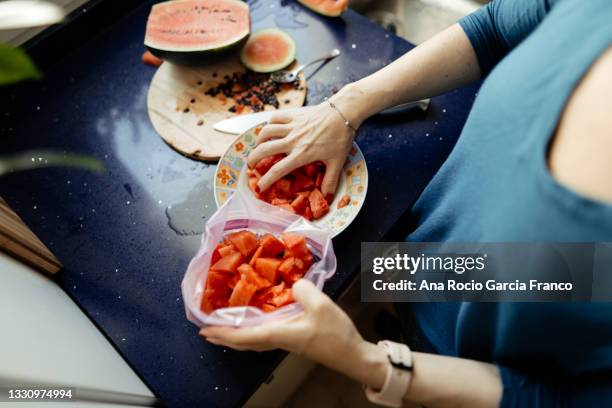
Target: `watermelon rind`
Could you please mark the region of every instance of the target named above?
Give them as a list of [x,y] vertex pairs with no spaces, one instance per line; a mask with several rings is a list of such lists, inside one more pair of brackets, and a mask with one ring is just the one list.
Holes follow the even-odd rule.
[[[262,29],[252,33],[242,50],[240,57],[242,62],[245,67],[255,72],[264,73],[269,73],[283,69],[290,65],[296,59],[296,45],[294,40],[288,33],[276,28],[269,28],[267,29]],[[250,41],[257,41],[257,38],[263,35],[270,35],[268,34],[276,35],[282,38],[289,46],[289,51],[285,57],[280,61],[276,63],[266,64],[258,64],[251,61],[249,59],[245,52],[246,47]]]
[[[231,38],[226,40],[222,43],[214,44],[185,46],[181,45],[175,47],[165,44],[159,44],[153,39],[145,36],[144,46],[154,55],[164,60],[184,65],[189,65],[207,62],[213,62],[221,58],[244,45],[248,38],[250,33],[250,20],[249,24],[241,31]],[[172,0],[155,4],[152,9],[152,13],[157,7],[170,7],[177,3],[188,2],[192,0]],[[246,3],[240,0],[224,0],[234,7],[243,7],[248,11],[249,7]]]
[[348,5],[348,0],[346,3],[346,7],[340,8],[336,11],[332,12],[327,11],[320,7],[319,7],[315,4],[311,3],[311,1],[307,0],[297,0],[299,3],[311,10],[319,14],[329,17],[337,17],[341,15],[346,9]]

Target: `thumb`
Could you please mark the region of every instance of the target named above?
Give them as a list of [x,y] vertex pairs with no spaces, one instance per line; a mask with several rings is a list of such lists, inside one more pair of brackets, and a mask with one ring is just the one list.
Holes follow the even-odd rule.
[[325,175],[322,181],[321,190],[323,196],[327,198],[330,194],[333,197],[337,188],[338,183],[342,169],[343,161],[334,160],[326,163],[326,168]]
[[306,279],[299,279],[292,287],[292,293],[294,298],[306,311],[311,310],[325,301],[327,296],[320,290],[310,281]]

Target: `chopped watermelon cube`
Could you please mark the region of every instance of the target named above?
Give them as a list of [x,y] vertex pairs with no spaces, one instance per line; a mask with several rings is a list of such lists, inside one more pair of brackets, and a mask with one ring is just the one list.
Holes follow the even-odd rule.
[[229,255],[223,257],[214,264],[212,265],[211,270],[215,271],[224,272],[236,272],[238,267],[242,263],[243,257],[238,251]]
[[283,253],[285,249],[284,244],[271,234],[267,234],[262,237],[261,241],[261,247],[263,251],[263,255],[266,256],[276,257]]
[[254,167],[262,176],[265,175],[270,168],[279,161],[283,159],[286,156],[283,154],[277,154],[272,156],[271,156],[261,159]]
[[282,198],[274,198],[271,200],[271,204],[277,206],[279,206],[283,204],[289,204],[289,200]]
[[323,163],[319,161],[320,162],[314,162],[307,165],[303,167],[303,170],[306,176],[313,178],[318,172],[322,171],[323,167]]
[[321,217],[326,214],[329,210],[329,206],[327,202],[318,188],[313,190],[312,190],[309,196],[309,202],[313,217],[317,219]]
[[263,258],[259,257],[255,263],[255,269],[258,274],[270,282],[274,283],[276,280],[278,267],[279,267],[282,261],[274,258]]
[[229,299],[229,307],[240,306],[247,306],[250,302],[257,289],[256,285],[248,282],[244,279],[240,279],[235,286]]
[[345,207],[350,203],[351,199],[351,197],[347,194],[346,194],[342,196],[337,205],[338,210],[339,209]]
[[260,245],[255,252],[252,257],[250,261],[249,260],[249,265],[254,266],[257,259],[261,256],[262,256],[264,249],[263,244],[260,244]]
[[271,302],[274,306],[279,307],[294,302],[294,300],[292,296],[291,289],[287,288],[286,288],[281,291],[281,293],[273,297]]
[[308,205],[309,204],[308,199],[305,194],[299,194],[291,203],[291,205],[294,211],[299,214],[303,214],[305,209]]
[[227,245],[218,246],[218,251],[217,251],[221,258],[230,255],[230,254],[238,252],[235,247],[231,244]]
[[231,276],[231,274],[224,272],[213,271],[211,270],[208,274],[206,282],[206,289],[212,289],[221,290],[226,289]]
[[247,230],[243,230],[229,235],[228,239],[240,253],[243,257],[247,258],[251,256],[255,251],[259,245],[257,235],[252,232]]
[[308,249],[305,237],[301,235],[290,233],[282,233],[282,239],[286,246],[291,252],[294,256],[302,258],[310,254],[310,250]]
[[300,172],[296,172],[295,176],[293,181],[292,188],[295,193],[303,191],[310,190],[315,187],[315,181],[311,178],[307,177]]
[[290,196],[291,190],[291,184],[292,184],[290,180],[283,178],[282,178],[273,183],[270,188],[276,195],[279,198],[284,198]]
[[257,289],[260,289],[272,286],[273,280],[269,280],[260,275],[248,264],[243,264],[238,267],[238,271],[241,275],[241,279],[246,281],[257,286]]

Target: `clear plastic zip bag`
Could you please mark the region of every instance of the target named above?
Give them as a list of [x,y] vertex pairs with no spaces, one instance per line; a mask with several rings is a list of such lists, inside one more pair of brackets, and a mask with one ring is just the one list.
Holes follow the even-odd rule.
[[217,325],[241,327],[258,325],[273,320],[286,319],[301,313],[301,306],[297,303],[291,303],[271,312],[265,312],[258,308],[251,306],[229,307],[215,310],[212,314],[206,314],[200,307],[213,250],[226,235],[236,231],[248,229],[258,234],[270,233],[278,237],[282,232],[293,232],[304,236],[311,251],[316,260],[303,277],[313,282],[321,290],[324,284],[336,271],[336,260],[331,239],[331,233],[315,226],[299,216],[261,201],[246,197],[237,191],[216,212],[206,223],[200,248],[188,267],[181,285],[182,294],[188,320],[200,327],[208,325]]

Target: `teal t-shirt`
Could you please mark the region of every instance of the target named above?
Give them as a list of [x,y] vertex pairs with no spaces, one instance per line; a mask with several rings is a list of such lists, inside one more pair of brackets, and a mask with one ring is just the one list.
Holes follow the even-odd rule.
[[[485,79],[460,137],[453,151],[411,210],[418,227],[408,237],[408,241],[487,242],[585,242],[612,241],[612,206],[582,196],[560,185],[551,177],[547,165],[547,148],[569,96],[589,68],[612,44],[612,0],[496,0],[459,22],[475,49]],[[437,352],[496,363],[500,367],[504,389],[502,406],[612,406],[612,303],[495,303],[422,303],[411,306],[424,338]]]

